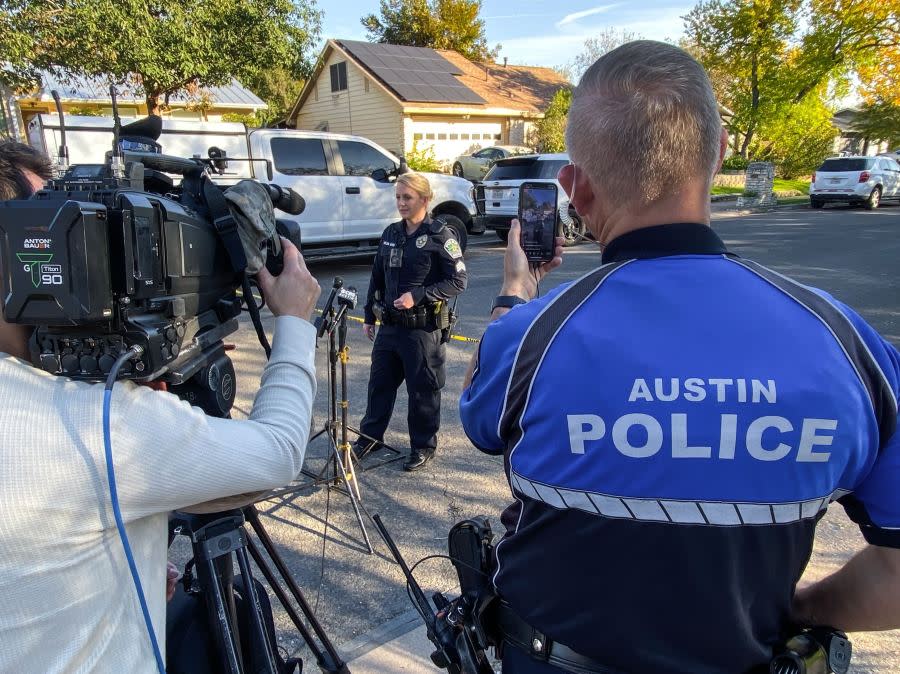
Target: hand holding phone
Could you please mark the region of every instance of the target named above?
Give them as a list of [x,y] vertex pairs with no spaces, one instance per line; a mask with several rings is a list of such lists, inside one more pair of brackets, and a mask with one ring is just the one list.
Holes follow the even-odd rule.
[[519,200],[518,219],[521,227],[520,244],[529,262],[544,263],[553,259],[558,226],[558,215],[557,206],[558,192],[556,184],[552,182],[525,182],[519,186]]

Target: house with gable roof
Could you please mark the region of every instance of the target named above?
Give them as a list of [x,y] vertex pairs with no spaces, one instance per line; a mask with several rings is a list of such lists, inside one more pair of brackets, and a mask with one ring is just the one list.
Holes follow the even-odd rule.
[[288,116],[287,125],[298,129],[325,131],[365,136],[400,156],[409,152],[415,143],[418,149],[433,148],[437,160],[448,163],[457,156],[490,145],[530,145],[531,131],[558,90],[571,85],[564,77],[550,68],[471,62],[456,51],[332,39],[327,42],[316,64],[314,71]]

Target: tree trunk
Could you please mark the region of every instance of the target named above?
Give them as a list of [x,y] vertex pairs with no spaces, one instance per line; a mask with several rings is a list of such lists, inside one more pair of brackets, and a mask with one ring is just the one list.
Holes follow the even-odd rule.
[[147,92],[146,99],[146,103],[148,111],[148,115],[160,115],[160,92]]
[[749,147],[754,135],[759,112],[759,102],[760,98],[759,85],[758,58],[755,52],[751,57],[751,112],[747,132],[744,138],[741,148],[741,156],[746,160]]

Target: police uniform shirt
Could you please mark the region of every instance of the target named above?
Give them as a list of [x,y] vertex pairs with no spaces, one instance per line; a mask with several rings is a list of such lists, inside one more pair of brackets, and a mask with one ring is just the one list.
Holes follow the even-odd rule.
[[391,224],[383,232],[378,252],[374,260],[365,309],[366,322],[373,325],[376,319],[373,310],[376,291],[380,291],[386,307],[392,308],[394,300],[410,291],[416,305],[448,300],[464,291],[467,283],[467,274],[461,248],[449,229],[438,219],[427,218],[412,235],[407,235],[404,221]]
[[801,285],[756,264],[731,255],[709,226],[687,223],[640,229],[617,238],[605,249],[602,267],[504,315],[486,329],[472,383],[463,393],[459,412],[467,435],[483,452],[502,454],[515,502],[502,516],[507,532],[497,550],[496,587],[520,617],[552,638],[615,669],[631,672],[742,672],[769,659],[772,645],[783,637],[793,592],[811,554],[815,527],[831,501],[839,500],[871,544],[900,548],[900,435],[896,431],[900,354],[854,312],[824,292]]

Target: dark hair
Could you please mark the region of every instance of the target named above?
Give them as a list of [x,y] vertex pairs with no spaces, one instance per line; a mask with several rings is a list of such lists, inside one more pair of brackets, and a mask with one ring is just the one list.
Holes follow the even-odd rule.
[[0,141],[0,202],[12,199],[26,199],[34,193],[28,179],[23,171],[27,169],[46,181],[52,177],[52,165],[46,156],[37,150],[25,144],[14,141]]

